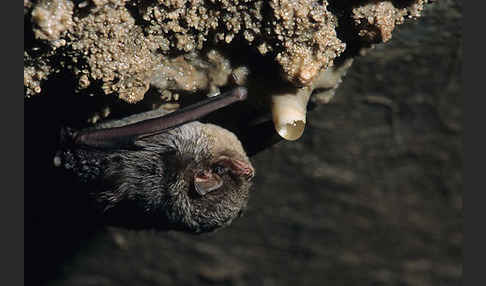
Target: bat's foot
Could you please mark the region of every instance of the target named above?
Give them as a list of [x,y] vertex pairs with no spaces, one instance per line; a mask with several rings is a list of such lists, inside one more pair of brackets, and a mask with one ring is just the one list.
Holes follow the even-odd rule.
[[56,151],[56,154],[53,159],[53,163],[55,167],[60,167],[62,165],[61,152],[62,151],[58,151],[57,153]]

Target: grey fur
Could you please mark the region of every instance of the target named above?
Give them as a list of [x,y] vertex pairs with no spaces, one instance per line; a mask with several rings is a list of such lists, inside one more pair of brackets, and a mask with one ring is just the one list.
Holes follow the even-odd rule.
[[[135,141],[137,150],[114,149],[116,150],[90,149],[66,145],[61,150],[57,159],[64,168],[73,172],[85,183],[91,183],[95,188],[91,192],[97,204],[107,216],[114,213],[121,217],[121,224],[126,220],[141,227],[177,229],[197,233],[211,231],[230,224],[246,207],[254,171],[237,138],[230,132],[214,125],[191,122],[163,133]],[[251,168],[251,176],[237,175],[229,171],[222,174],[223,183],[222,187],[203,196],[198,196],[194,189],[194,175],[201,170],[208,170],[212,172],[212,165],[221,155],[229,156],[244,162]],[[109,126],[120,126],[147,118],[141,115],[98,126],[99,129]],[[147,117],[158,116],[151,112]],[[224,136],[223,140],[214,136]]]

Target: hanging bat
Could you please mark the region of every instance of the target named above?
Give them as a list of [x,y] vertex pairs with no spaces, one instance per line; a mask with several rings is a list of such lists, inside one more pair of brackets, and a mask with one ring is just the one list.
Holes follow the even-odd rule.
[[216,110],[236,102],[246,100],[247,90],[241,86],[230,91],[168,114],[160,110],[151,111],[134,115],[118,120],[99,124],[92,128],[77,131],[66,127],[61,133],[61,147],[54,159],[54,165],[63,168],[73,174],[90,189],[97,206],[101,207],[104,217],[112,224],[138,228],[174,229],[197,233],[212,231],[228,225],[239,216],[246,207],[255,171],[239,140],[232,132],[213,124],[206,124],[195,121]]

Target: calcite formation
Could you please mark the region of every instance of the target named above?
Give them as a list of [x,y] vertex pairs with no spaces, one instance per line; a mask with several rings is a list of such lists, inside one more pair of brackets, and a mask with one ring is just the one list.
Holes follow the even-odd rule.
[[[319,90],[319,102],[328,102],[350,64],[348,60],[358,55],[360,50],[370,48],[372,44],[389,41],[396,26],[403,23],[406,18],[418,18],[427,0],[392,1],[284,0],[255,1],[245,0],[91,0],[79,1],[57,0],[24,1],[25,33],[33,36],[26,44],[24,54],[24,82],[25,98],[42,93],[44,83],[57,73],[70,73],[77,83],[74,92],[82,93],[88,89],[93,93],[112,95],[130,103],[140,102],[151,87],[161,94],[161,100],[180,94],[203,93],[209,96],[215,96],[228,85],[241,84],[265,85],[266,91],[258,95],[274,95],[279,86],[293,86],[296,95],[305,87],[309,96]],[[277,66],[279,80],[268,85],[250,76],[258,72],[259,66]],[[248,64],[240,61],[241,50],[250,55]],[[333,82],[332,86],[320,87],[319,82]]]

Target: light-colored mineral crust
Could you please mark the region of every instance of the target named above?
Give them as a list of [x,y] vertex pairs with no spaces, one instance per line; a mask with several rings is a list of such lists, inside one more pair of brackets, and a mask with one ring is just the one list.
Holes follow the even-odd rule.
[[334,95],[336,90],[342,82],[343,78],[351,66],[353,62],[353,58],[347,58],[343,63],[338,66],[334,66],[320,72],[318,76],[314,79],[311,86],[314,92],[312,97],[313,101],[319,104],[326,104],[331,100]]
[[358,35],[369,42],[388,42],[392,37],[392,33],[396,25],[404,23],[406,15],[412,18],[419,17],[424,4],[428,2],[427,0],[414,0],[408,7],[402,8],[398,8],[390,1],[381,1],[375,0],[353,9],[353,17],[355,26],[359,29]]
[[26,90],[26,96],[30,96],[38,94],[42,91],[41,86],[41,82],[46,79],[47,79],[52,70],[52,68],[45,62],[43,58],[34,59],[28,54],[24,52],[24,86]]
[[276,59],[281,66],[287,79],[300,85],[309,85],[321,69],[325,69],[332,66],[334,58],[335,58],[344,51],[346,45],[337,38],[335,29],[338,19],[327,10],[327,1],[320,2],[311,0],[272,0],[270,5],[273,9],[273,21],[274,27],[270,33],[277,41],[277,48],[284,48],[277,53]]
[[[158,48],[163,51],[167,51],[171,49],[187,52],[203,48],[206,42],[230,44],[238,35],[249,46],[264,54],[271,52],[277,62],[281,65],[284,78],[298,85],[308,85],[321,68],[326,68],[332,65],[334,58],[344,51],[345,45],[337,38],[335,30],[337,19],[326,9],[327,1],[304,0],[258,1],[250,2],[235,0],[227,0],[215,1],[218,5],[207,5],[201,0],[188,1],[184,0],[164,1],[160,0],[158,5],[154,4],[146,6],[142,5],[140,9],[144,20],[150,23],[146,30],[148,37],[158,44]],[[268,15],[264,15],[263,6],[269,4]],[[210,34],[215,37],[209,39]]]
[[[240,55],[223,52],[234,44],[261,55],[262,64],[279,66],[281,81],[289,83],[296,87],[311,86],[320,73],[333,67],[335,59],[348,48],[343,39],[364,39],[370,42],[388,41],[396,25],[403,22],[404,16],[417,17],[427,0],[409,1],[399,7],[391,1],[364,1],[353,6],[334,1],[302,0],[271,0],[267,1],[221,0],[89,0],[77,2],[66,0],[42,0],[35,2],[24,0],[24,14],[30,18],[35,39],[25,50],[24,61],[24,84],[26,97],[40,93],[43,82],[56,72],[70,72],[76,77],[77,86],[75,91],[99,89],[99,93],[114,95],[127,102],[134,103],[142,100],[151,86],[162,92],[167,89],[172,93],[204,92],[209,95],[217,95],[222,86],[237,83],[246,83],[247,75],[254,72],[245,68],[237,70],[243,63],[236,61]],[[337,23],[357,27],[348,31],[349,35],[337,35]],[[243,70],[246,78],[242,81],[235,77]],[[345,7],[337,12],[330,7]]]
[[[40,0],[36,5],[31,14],[32,16],[32,21],[35,25],[34,30],[35,37],[39,39],[53,41],[58,40],[63,33],[72,27],[73,4],[71,1],[61,0]],[[24,0],[24,7],[28,7],[30,3]]]
[[86,87],[86,81],[102,81],[102,88],[105,94],[115,93],[123,100],[132,103],[142,100],[149,87],[153,69],[160,60],[160,57],[150,51],[150,42],[144,37],[142,29],[135,24],[135,20],[125,6],[123,1],[114,1],[108,4],[97,6],[86,17],[74,17],[74,26],[68,37],[70,46],[75,53],[76,61],[85,64],[77,72],[82,80],[79,84],[81,88]]

